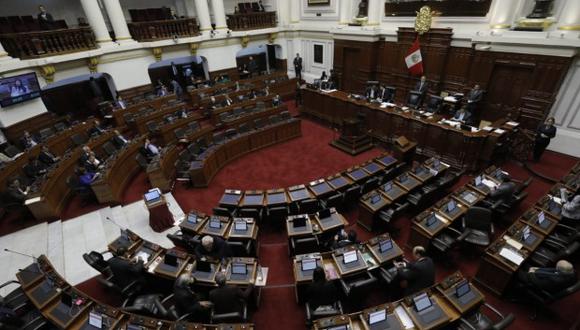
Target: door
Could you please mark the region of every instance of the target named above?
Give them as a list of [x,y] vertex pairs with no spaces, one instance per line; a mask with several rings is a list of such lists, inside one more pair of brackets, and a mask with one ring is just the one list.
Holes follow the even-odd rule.
[[267,45],[267,50],[268,62],[270,71],[275,71],[277,68],[276,58],[276,54],[275,45]]
[[528,89],[533,69],[532,67],[518,66],[503,64],[497,64],[494,68],[487,93],[486,98],[486,106],[480,118],[491,121],[506,117],[510,113],[513,119],[517,119],[518,115],[518,109],[521,97],[524,96]]
[[342,75],[339,83],[342,90],[353,93],[363,93],[362,87],[361,85],[359,89],[359,84],[357,80],[357,61],[359,51],[356,49],[348,48],[344,48],[343,55],[343,61],[342,66],[343,70]]

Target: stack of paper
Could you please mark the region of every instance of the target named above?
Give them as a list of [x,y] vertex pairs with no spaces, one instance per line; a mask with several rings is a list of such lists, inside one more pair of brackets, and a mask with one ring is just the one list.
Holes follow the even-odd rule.
[[510,261],[519,266],[523,261],[525,259],[521,255],[510,249],[506,248],[502,248],[499,254],[506,259]]
[[414,328],[414,324],[410,317],[405,310],[402,305],[400,305],[395,308],[395,312],[397,316],[405,328],[406,329],[412,329]]
[[498,128],[494,130],[494,133],[501,134],[502,134],[506,131]]

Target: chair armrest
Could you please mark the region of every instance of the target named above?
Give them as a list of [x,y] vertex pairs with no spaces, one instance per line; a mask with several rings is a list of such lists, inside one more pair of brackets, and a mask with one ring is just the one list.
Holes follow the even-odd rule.
[[120,289],[108,278],[106,279],[100,276],[99,276],[96,278],[98,282],[105,286],[106,288],[113,289]]
[[497,315],[498,317],[503,318],[504,316],[494,307],[488,303],[484,302],[484,304],[483,305]]
[[133,281],[126,286],[127,287],[122,288],[121,293],[124,295],[130,295],[134,293],[132,291],[137,289],[137,281]]
[[461,318],[459,319],[461,323],[470,329],[475,330],[477,330],[471,323],[463,318]]
[[0,289],[1,289],[11,284],[14,284],[20,286],[20,283],[18,281],[12,280],[7,282],[6,282],[1,285],[0,284]]
[[158,314],[160,314],[162,316],[168,316],[168,311],[159,299],[155,299],[154,303],[156,307],[158,310]]
[[579,231],[574,228],[567,225],[561,223],[557,223],[556,226],[556,227],[568,230],[570,232],[576,232]]
[[451,231],[459,235],[463,234],[465,232],[462,232],[456,229],[451,227],[447,227],[446,229]]
[[547,239],[546,237],[545,244],[546,242],[549,246],[551,244],[556,246],[557,248],[564,249],[567,247],[561,242],[560,242],[552,238],[548,237]]
[[176,321],[183,321],[188,319],[191,315],[191,313],[186,313],[188,314],[185,314],[176,319]]
[[311,315],[311,310],[310,306],[308,302],[305,303],[306,314],[306,318],[307,320],[311,320],[312,316]]
[[171,294],[165,298],[160,302],[163,304],[164,304],[171,300],[172,298],[173,300],[174,294]]

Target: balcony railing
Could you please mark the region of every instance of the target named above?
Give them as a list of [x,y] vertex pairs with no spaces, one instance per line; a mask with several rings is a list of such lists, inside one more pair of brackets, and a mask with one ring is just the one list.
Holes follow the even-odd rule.
[[0,40],[6,51],[10,56],[25,59],[36,58],[46,56],[65,54],[97,48],[95,37],[90,27],[73,28],[32,32],[8,33],[0,35]]
[[241,13],[231,14],[227,15],[228,21],[228,28],[235,31],[244,30],[260,29],[267,28],[276,27],[276,12],[258,12],[254,13]]
[[193,37],[199,35],[199,27],[195,18],[183,18],[183,19],[140,22],[133,22],[128,24],[129,30],[134,40],[141,41],[151,41],[167,39],[171,39],[175,37]]

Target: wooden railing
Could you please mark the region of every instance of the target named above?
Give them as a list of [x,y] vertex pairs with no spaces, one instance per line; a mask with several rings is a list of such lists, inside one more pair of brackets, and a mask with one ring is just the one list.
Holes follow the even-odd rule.
[[481,0],[477,1],[467,0],[416,0],[404,2],[400,2],[396,0],[392,0],[385,3],[385,14],[387,17],[392,16],[416,16],[421,7],[428,6],[434,11],[438,12],[440,16],[465,16],[478,17],[486,16],[489,10],[492,0]]
[[267,28],[276,27],[276,12],[258,12],[254,13],[240,13],[227,15],[228,21],[228,28],[235,31],[241,30],[245,30],[260,29]]
[[167,39],[171,39],[175,37],[191,37],[199,35],[199,27],[196,18],[184,18],[184,19],[137,22],[128,23],[129,30],[133,38],[138,41],[150,41]]
[[6,51],[10,56],[25,59],[70,53],[82,51],[97,48],[95,37],[90,27],[73,28],[43,31],[1,34],[0,40]]

